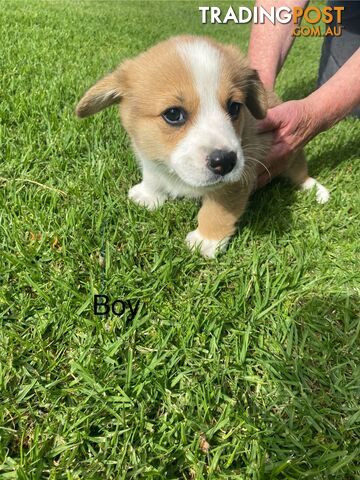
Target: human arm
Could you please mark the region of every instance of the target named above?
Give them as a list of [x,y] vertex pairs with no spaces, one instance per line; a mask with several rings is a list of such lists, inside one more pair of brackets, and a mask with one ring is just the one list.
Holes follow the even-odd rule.
[[[270,152],[264,162],[273,177],[281,173],[286,167],[286,160],[289,155],[303,146],[319,133],[327,130],[350,113],[360,102],[360,85],[359,81],[360,65],[360,47],[335,74],[324,84],[304,99],[286,102],[269,110],[266,118],[259,122],[259,132],[273,131],[273,144]],[[259,170],[258,187],[263,186],[271,180],[267,171]]]
[[[266,20],[264,24],[253,24],[249,43],[248,56],[252,67],[258,71],[259,76],[266,88],[271,90],[274,88],[276,77],[280,70],[284,62],[294,40],[292,33],[294,26],[292,22],[285,24],[277,22],[274,24]],[[303,8],[308,4],[308,0],[288,0],[281,4],[292,9],[295,5]],[[255,5],[264,7],[268,11],[274,6],[274,2],[270,0],[256,0]]]

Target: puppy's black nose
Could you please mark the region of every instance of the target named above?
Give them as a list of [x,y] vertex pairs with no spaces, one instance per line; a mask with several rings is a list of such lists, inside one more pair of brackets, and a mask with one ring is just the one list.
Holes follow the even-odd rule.
[[219,149],[213,151],[207,158],[207,165],[210,170],[214,173],[223,176],[232,171],[236,163],[237,157],[236,153],[232,151],[220,150]]

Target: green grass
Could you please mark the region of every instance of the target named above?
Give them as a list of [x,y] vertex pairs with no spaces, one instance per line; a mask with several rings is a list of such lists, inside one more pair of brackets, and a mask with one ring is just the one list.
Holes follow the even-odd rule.
[[[359,136],[359,122],[349,118],[312,141],[307,148],[311,173],[331,190],[331,202],[320,207],[312,194],[297,192],[283,182],[276,182],[254,195],[228,252],[211,262],[189,252],[184,245],[185,234],[194,228],[198,204],[188,201],[169,202],[151,215],[127,200],[127,190],[140,179],[128,140],[113,108],[80,123],[72,112],[84,90],[125,57],[132,56],[161,39],[180,32],[208,34],[246,49],[249,31],[246,26],[201,26],[196,2],[101,2],[29,1],[1,2],[0,259],[1,342],[0,347],[0,478],[13,479],[298,479],[360,479],[359,402],[360,385],[359,312]],[[276,88],[285,99],[302,97],[314,89],[322,39],[298,38]],[[140,300],[137,317],[95,316],[92,312],[93,295],[102,291],[113,297]],[[102,246],[106,263],[99,261]]]

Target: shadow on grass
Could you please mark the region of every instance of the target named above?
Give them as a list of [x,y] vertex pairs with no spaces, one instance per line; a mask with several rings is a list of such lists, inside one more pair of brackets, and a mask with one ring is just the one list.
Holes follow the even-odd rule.
[[296,187],[292,185],[284,179],[276,179],[258,191],[251,196],[247,210],[240,221],[238,229],[241,230],[242,227],[247,226],[256,234],[262,236],[273,232],[279,236],[281,236],[290,230],[292,226],[293,220],[292,204],[296,201]]

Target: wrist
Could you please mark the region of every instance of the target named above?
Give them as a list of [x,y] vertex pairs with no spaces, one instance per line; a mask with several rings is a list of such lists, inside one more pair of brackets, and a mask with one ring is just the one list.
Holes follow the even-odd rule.
[[359,48],[330,79],[307,97],[305,103],[310,104],[319,125],[320,131],[325,131],[347,116],[356,106],[360,104],[360,92],[358,78],[358,74],[360,66],[360,50]]
[[316,96],[317,90],[311,94],[300,101],[306,113],[307,119],[308,119],[309,129],[311,132],[311,138],[318,134],[327,130],[337,121],[333,121],[328,109],[322,99]]
[[329,129],[348,114],[351,109],[347,108],[347,103],[342,101],[342,97],[337,91],[335,97],[332,93],[330,96],[324,85],[303,99],[305,107],[311,113],[312,121],[316,126],[316,133],[320,133]]

